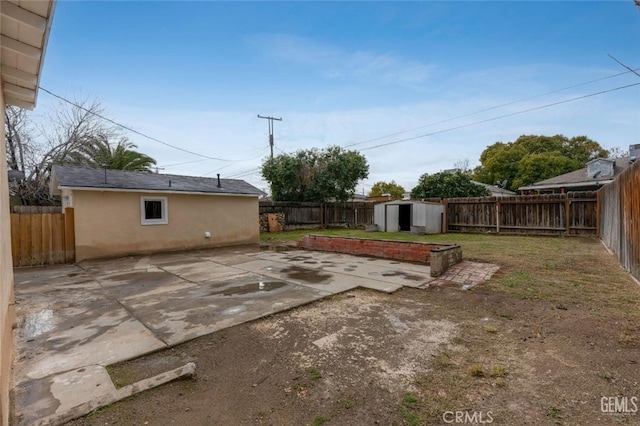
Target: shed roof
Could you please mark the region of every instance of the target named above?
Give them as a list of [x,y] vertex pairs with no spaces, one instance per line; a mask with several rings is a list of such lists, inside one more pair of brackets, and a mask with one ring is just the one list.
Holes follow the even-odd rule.
[[128,171],[68,166],[54,165],[51,180],[51,189],[53,194],[58,193],[62,189],[90,190],[139,191],[168,192],[178,193],[182,192],[189,193],[218,194],[263,196],[264,192],[242,180],[232,179],[221,179],[219,188],[217,178],[200,177]]

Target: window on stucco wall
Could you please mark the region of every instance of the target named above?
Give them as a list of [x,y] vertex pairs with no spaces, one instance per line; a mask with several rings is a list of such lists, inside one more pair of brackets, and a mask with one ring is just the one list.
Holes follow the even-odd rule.
[[141,215],[141,225],[160,225],[168,223],[168,212],[167,197],[141,197],[140,201]]

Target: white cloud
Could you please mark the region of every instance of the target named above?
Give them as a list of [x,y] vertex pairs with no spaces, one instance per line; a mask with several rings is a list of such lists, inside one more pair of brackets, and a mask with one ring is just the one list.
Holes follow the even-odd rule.
[[304,65],[312,67],[314,71],[327,78],[332,79],[351,81],[356,80],[363,82],[412,87],[421,87],[428,81],[432,74],[435,66],[402,58],[392,53],[380,53],[371,51],[359,50],[350,51],[297,36],[281,34],[268,34],[254,37],[250,41],[258,46],[261,52],[268,57],[279,61]]

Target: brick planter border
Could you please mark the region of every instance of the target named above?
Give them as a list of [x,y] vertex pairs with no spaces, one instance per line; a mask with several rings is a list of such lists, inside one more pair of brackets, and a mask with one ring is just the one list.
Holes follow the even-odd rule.
[[430,265],[432,277],[437,277],[441,275],[451,266],[458,263],[462,260],[462,248],[458,245],[439,244],[378,239],[363,239],[351,237],[336,237],[316,235],[307,235],[297,244],[301,248],[311,250],[325,251],[356,255],[360,255],[420,263]]

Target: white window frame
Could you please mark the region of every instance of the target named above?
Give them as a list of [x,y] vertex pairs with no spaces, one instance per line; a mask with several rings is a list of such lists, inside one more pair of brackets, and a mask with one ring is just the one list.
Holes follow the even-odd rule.
[[[141,225],[161,225],[168,224],[168,202],[167,197],[154,197],[144,196],[140,198],[140,205]],[[145,214],[145,201],[160,201],[162,206],[162,218],[158,219],[146,219]]]

